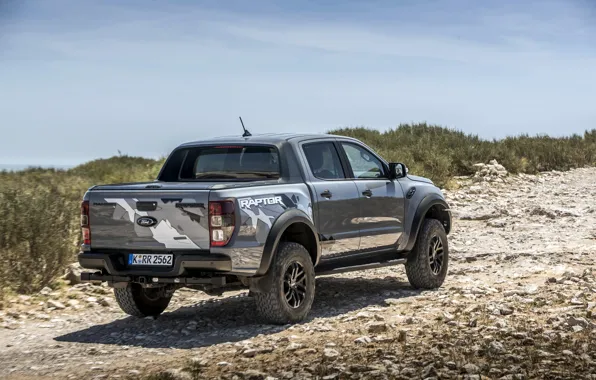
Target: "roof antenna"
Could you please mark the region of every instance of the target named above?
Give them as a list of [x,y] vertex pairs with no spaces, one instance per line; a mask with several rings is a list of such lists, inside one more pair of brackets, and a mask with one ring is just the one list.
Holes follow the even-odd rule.
[[239,117],[241,124],[243,128],[244,132],[242,136],[243,137],[248,137],[253,135],[245,128],[245,127],[241,117]]

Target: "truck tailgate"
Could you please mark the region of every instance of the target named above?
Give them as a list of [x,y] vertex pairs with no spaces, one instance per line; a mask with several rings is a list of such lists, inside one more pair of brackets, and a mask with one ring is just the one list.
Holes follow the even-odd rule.
[[163,188],[153,190],[95,190],[90,192],[89,205],[91,236],[91,249],[152,250],[209,250],[208,206],[209,190],[177,191],[163,191]]

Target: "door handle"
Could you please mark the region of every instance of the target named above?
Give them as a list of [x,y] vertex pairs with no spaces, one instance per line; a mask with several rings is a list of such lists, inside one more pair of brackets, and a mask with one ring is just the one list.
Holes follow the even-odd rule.
[[323,191],[320,195],[323,197],[328,199],[332,197],[332,193],[328,190],[324,190],[326,191]]
[[363,195],[367,197],[371,197],[373,193],[372,192],[370,189],[367,189],[363,191],[362,194]]

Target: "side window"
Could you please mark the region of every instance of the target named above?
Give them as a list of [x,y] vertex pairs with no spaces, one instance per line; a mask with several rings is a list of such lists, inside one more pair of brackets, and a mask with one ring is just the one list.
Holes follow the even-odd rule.
[[357,145],[349,143],[345,143],[341,143],[351,167],[355,178],[383,178],[385,177],[383,165],[377,158],[373,156],[365,149]]
[[330,180],[331,179],[343,179],[345,177],[339,156],[337,150],[332,142],[321,142],[317,143],[303,144],[303,149],[312,173],[317,178]]

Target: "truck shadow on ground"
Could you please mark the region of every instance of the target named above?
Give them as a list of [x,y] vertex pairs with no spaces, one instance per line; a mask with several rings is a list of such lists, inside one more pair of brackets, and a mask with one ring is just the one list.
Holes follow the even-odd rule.
[[[244,295],[230,297],[214,298],[189,306],[185,306],[166,312],[156,319],[142,319],[130,317],[66,334],[55,338],[58,342],[123,345],[150,348],[166,348],[187,349],[204,347],[227,342],[232,343],[252,338],[260,334],[269,335],[285,330],[289,325],[283,326],[264,324],[256,313],[253,299]],[[374,278],[347,278],[319,277],[316,284],[317,288],[313,307],[305,323],[309,323],[315,319],[322,319],[334,317],[370,306],[382,306],[385,299],[410,297],[421,293],[396,277]]]

